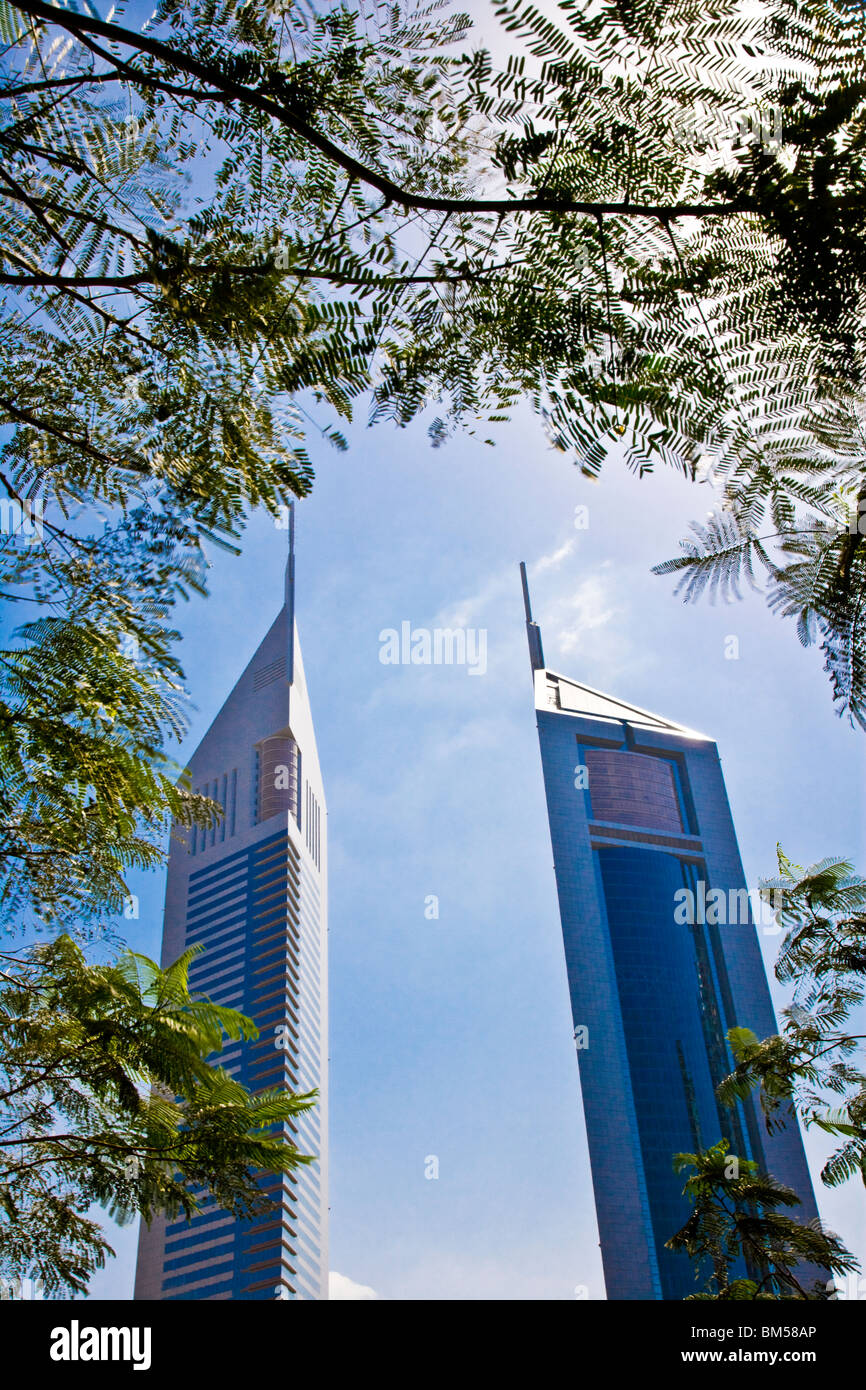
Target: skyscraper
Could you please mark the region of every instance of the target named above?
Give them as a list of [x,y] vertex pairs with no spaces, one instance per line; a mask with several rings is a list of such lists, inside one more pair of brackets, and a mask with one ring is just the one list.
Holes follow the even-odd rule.
[[[793,1212],[803,1222],[818,1216],[799,1129],[792,1115],[786,1128],[769,1136],[752,1100],[732,1111],[718,1105],[714,1088],[734,1067],[725,1035],[732,1026],[745,1026],[764,1038],[777,1029],[716,745],[703,735],[546,669],[540,632],[531,615],[525,568],[521,566],[538,729],[602,1257],[608,1299],[681,1299],[699,1289],[688,1257],[663,1248],[691,1211],[671,1162],[674,1154],[708,1147],[725,1136],[733,1154],[752,1159],[799,1195],[802,1205]],[[802,1271],[809,1285],[824,1274],[812,1268]]]
[[283,1087],[300,1093],[319,1088],[317,1106],[292,1121],[293,1139],[302,1153],[318,1155],[318,1161],[287,1174],[265,1176],[259,1184],[277,1203],[266,1216],[242,1222],[209,1202],[191,1221],[157,1219],[140,1234],[135,1297],[148,1300],[217,1299],[258,1300],[327,1298],[328,1261],[327,1138],[327,847],[325,801],[294,613],[293,516],[290,512],[290,548],[284,606],[190,761],[193,788],[221,803],[224,818],[212,830],[195,829],[172,845],[168,866],[162,958],[166,965],[194,942],[206,946],[189,971],[191,987],[252,1017],[259,1030],[258,1041],[229,1044],[218,1062],[251,1089]]

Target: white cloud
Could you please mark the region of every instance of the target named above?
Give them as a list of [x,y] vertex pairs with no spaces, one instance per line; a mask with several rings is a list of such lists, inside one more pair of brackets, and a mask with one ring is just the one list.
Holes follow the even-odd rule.
[[594,630],[608,626],[614,618],[621,617],[624,611],[611,601],[607,584],[599,573],[586,577],[573,589],[548,603],[543,619],[542,631],[550,645],[566,655],[581,651],[589,633]]
[[439,610],[431,625],[441,627],[469,627],[478,621],[479,617],[489,610],[492,604],[498,604],[503,594],[507,592],[509,583],[514,583],[513,571],[500,571],[491,577],[476,594],[452,603]]
[[574,540],[570,539],[552,553],[545,555],[528,567],[529,574],[533,577],[551,568],[557,568],[567,556],[573,552],[575,544]]
[[[492,574],[475,594],[447,605],[437,613],[432,626],[449,627],[470,627],[492,609],[496,612],[502,609],[503,601],[510,597],[513,602],[520,591],[516,561]],[[571,539],[554,551],[529,564],[528,573],[532,577],[549,569],[557,569],[574,550],[575,541]]]
[[[539,581],[533,593],[533,613],[541,629],[545,654],[550,667],[604,688],[644,668],[649,658],[644,646],[632,638],[633,607],[620,576],[609,561],[594,564],[589,573],[574,563],[580,541],[570,538],[526,564],[531,583]],[[486,704],[487,685],[503,690],[519,669],[523,681],[526,650],[517,566],[513,562],[483,577],[473,593],[442,606],[432,619],[422,614],[417,624],[428,629],[474,629],[485,632],[487,680],[483,694],[465,679],[465,668],[413,666],[410,680],[395,675],[378,683],[366,702],[371,711],[381,704],[418,707],[419,702],[430,702],[435,683],[437,709],[452,708],[461,725],[470,699],[480,725],[492,715]],[[435,748],[436,762],[442,761],[443,748],[440,740]],[[455,750],[459,751],[464,742],[459,737]]]
[[329,1271],[329,1301],[364,1301],[378,1299],[379,1296],[373,1288],[358,1283],[346,1276],[335,1271]]
[[[519,596],[520,589],[516,563],[512,563],[492,575],[476,594],[446,606],[437,614],[432,626],[470,626],[492,607],[500,608],[503,598]],[[541,557],[528,565],[528,572],[531,578],[549,569],[557,569],[567,557],[573,553],[575,546],[575,539],[569,539],[554,551]]]

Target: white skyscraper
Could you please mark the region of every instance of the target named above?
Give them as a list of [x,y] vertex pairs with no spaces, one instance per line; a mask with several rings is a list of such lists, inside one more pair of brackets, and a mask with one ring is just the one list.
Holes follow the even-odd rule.
[[158,1218],[140,1234],[135,1299],[322,1299],[328,1297],[327,884],[327,837],[325,801],[294,613],[294,560],[291,534],[284,606],[191,759],[192,787],[222,804],[224,816],[216,828],[192,831],[172,845],[168,868],[162,958],[167,965],[193,942],[207,947],[190,968],[191,987],[252,1017],[259,1030],[258,1041],[229,1044],[217,1060],[250,1089],[320,1090],[316,1107],[295,1119],[294,1143],[319,1160],[287,1174],[266,1175],[259,1184],[278,1204],[267,1216],[241,1221],[209,1202],[193,1220]]

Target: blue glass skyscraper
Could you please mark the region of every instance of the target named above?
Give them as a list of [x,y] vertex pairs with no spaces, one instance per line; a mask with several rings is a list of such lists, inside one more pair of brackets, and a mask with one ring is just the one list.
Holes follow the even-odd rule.
[[[734,1067],[725,1036],[731,1026],[749,1027],[761,1038],[777,1029],[716,745],[703,735],[547,670],[521,567],[540,745],[602,1257],[608,1299],[681,1299],[699,1289],[688,1257],[665,1249],[665,1243],[683,1224],[691,1208],[672,1165],[674,1153],[709,1147],[725,1136],[733,1153],[753,1160],[801,1197],[796,1219],[808,1221],[818,1216],[799,1129],[792,1115],[786,1128],[769,1136],[752,1100],[732,1111],[717,1105],[715,1087]],[[810,1285],[821,1273],[810,1268],[803,1273]]]
[[291,542],[284,606],[189,762],[193,788],[221,804],[224,816],[216,826],[175,835],[169,858],[162,955],[166,965],[194,942],[206,947],[190,969],[190,986],[252,1017],[259,1030],[258,1040],[228,1044],[216,1061],[251,1089],[320,1090],[316,1107],[293,1119],[290,1136],[302,1153],[317,1155],[317,1161],[290,1173],[262,1175],[259,1185],[274,1201],[267,1215],[242,1222],[208,1201],[191,1221],[158,1217],[140,1234],[135,1298],[151,1300],[315,1300],[328,1298],[327,1101],[327,848],[325,800],[294,614],[294,560]]

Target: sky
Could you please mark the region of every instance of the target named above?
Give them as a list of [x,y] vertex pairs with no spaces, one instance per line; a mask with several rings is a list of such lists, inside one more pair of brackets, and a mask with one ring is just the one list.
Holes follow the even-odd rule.
[[[569,1300],[604,1296],[517,567],[525,559],[549,667],[712,736],[718,743],[749,885],[774,872],[776,841],[799,862],[845,853],[863,865],[863,739],[835,716],[819,653],[799,647],[792,624],[772,618],[757,595],[731,605],[685,607],[650,566],[674,555],[691,519],[705,519],[713,494],[663,470],[640,481],[614,460],[595,484],[547,444],[538,420],[523,408],[495,433],[496,448],[463,434],[433,451],[422,419],[406,429],[351,427],[345,455],[310,438],[317,475],[313,496],[297,505],[296,611],[327,796],[330,874],[330,1227],[332,1296],[339,1299]],[[191,754],[275,617],[282,599],[286,535],[262,514],[251,519],[240,558],[214,551],[208,600],[193,599],[176,617],[193,716],[178,760]],[[466,626],[486,633],[486,671],[472,676],[466,667],[382,664],[380,634],[407,621],[415,628]],[[822,1216],[866,1265],[863,1187],[826,1190],[817,1176],[830,1144],[809,1133],[806,1142]],[[126,925],[130,946],[159,957],[164,873],[132,876],[141,919]],[[118,1256],[91,1281],[91,1297],[128,1299],[133,1293],[136,1229],[108,1225]],[[770,970],[779,939],[761,940]],[[577,507],[588,507],[588,527],[575,527]],[[439,900],[439,918],[424,915],[431,894]],[[777,1008],[785,998],[771,978]]]
[[[862,739],[834,714],[819,652],[801,649],[792,626],[769,615],[759,594],[730,605],[684,605],[650,567],[674,555],[691,519],[704,519],[712,494],[665,469],[640,481],[614,459],[596,484],[547,444],[539,420],[523,409],[497,431],[495,448],[463,434],[436,451],[428,445],[425,420],[406,428],[352,426],[345,455],[310,440],[317,474],[313,495],[296,506],[296,612],[327,795],[330,872],[330,1132],[332,1289],[337,1299],[572,1299],[604,1296],[524,628],[518,562],[525,559],[549,667],[710,735],[718,742],[749,887],[774,870],[776,841],[798,862],[844,852],[863,864]],[[252,519],[240,558],[214,553],[208,600],[193,600],[179,616],[180,652],[195,710],[181,757],[193,751],[281,605],[286,535],[262,514]],[[462,625],[488,634],[486,672],[470,676],[467,666],[382,664],[380,633],[408,621],[416,629]],[[806,1137],[822,1217],[866,1263],[862,1188],[825,1189],[816,1177],[828,1145]],[[141,917],[129,942],[156,956],[160,948],[163,874],[136,878]],[[93,1297],[131,1297],[136,1231],[115,1232],[118,1257],[91,1283]],[[429,894],[439,898],[439,919],[424,916]],[[770,966],[779,939],[761,939]]]

